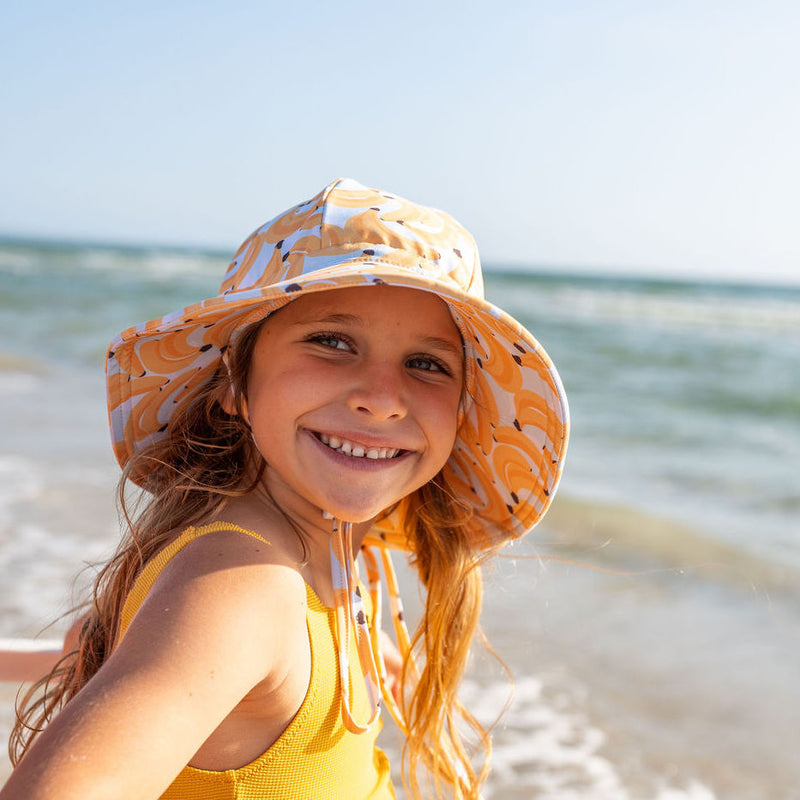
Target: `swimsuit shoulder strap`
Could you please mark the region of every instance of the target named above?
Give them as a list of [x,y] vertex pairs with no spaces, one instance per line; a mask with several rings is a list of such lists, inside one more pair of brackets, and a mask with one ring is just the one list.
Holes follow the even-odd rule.
[[234,531],[250,536],[263,542],[269,544],[265,538],[253,531],[234,524],[223,522],[215,522],[200,527],[190,526],[152,558],[144,567],[136,578],[132,587],[126,598],[120,618],[119,630],[117,636],[117,644],[121,640],[135,615],[138,611],[158,576],[170,560],[187,545],[193,541],[207,534],[224,531]]

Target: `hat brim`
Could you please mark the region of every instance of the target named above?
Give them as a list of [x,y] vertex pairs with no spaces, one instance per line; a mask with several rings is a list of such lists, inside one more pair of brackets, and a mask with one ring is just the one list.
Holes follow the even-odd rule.
[[[568,405],[561,381],[549,357],[531,333],[509,315],[483,299],[464,292],[455,284],[389,264],[360,258],[317,270],[279,283],[214,297],[122,332],[110,346],[106,363],[109,418],[114,452],[122,467],[134,453],[164,437],[173,411],[216,372],[222,353],[237,332],[303,295],[346,288],[389,284],[438,294],[454,311],[465,340],[472,400],[461,419],[454,448],[443,473],[457,495],[467,499],[474,509],[476,546],[485,547],[521,536],[533,527],[544,514],[559,484],[568,438]],[[389,517],[374,531],[381,545],[403,549],[407,547],[396,520]]]

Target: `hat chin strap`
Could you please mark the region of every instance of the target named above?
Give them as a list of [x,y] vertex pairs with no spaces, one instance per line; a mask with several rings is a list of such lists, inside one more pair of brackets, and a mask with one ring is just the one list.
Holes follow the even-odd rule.
[[[322,515],[333,520],[330,544],[330,557],[335,607],[335,632],[341,693],[341,709],[343,721],[348,731],[358,734],[368,731],[379,717],[382,699],[402,731],[407,730],[403,716],[392,694],[387,688],[387,676],[380,642],[381,620],[381,598],[380,573],[373,548],[361,548],[367,570],[370,596],[373,610],[372,619],[368,619],[364,611],[357,566],[353,554],[352,523],[339,520],[324,511]],[[396,577],[388,552],[380,548],[398,646],[404,661],[416,676],[418,671],[410,655],[410,640],[403,618]],[[351,636],[355,636],[357,653],[365,680],[371,715],[365,723],[355,720],[350,694],[350,668]]]

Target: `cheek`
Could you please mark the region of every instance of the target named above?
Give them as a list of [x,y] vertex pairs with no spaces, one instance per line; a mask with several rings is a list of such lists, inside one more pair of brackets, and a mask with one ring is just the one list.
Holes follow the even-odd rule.
[[263,366],[259,369],[253,370],[248,380],[248,397],[251,405],[259,405],[264,408],[272,407],[276,413],[280,412],[285,404],[294,405],[302,399],[309,389],[309,383],[301,369],[293,365],[272,364],[267,367]]
[[290,387],[281,375],[276,375],[273,370],[263,369],[254,370],[249,377],[247,391],[247,402],[251,426],[254,432],[268,430],[273,426],[277,426],[291,407],[288,397]]
[[430,413],[429,424],[429,437],[434,451],[442,466],[448,459],[455,441],[458,424],[458,411],[460,396],[456,395],[428,403],[427,408]]
[[264,369],[253,374],[254,379],[248,387],[250,424],[258,440],[264,449],[285,446],[294,437],[306,414],[321,404],[325,396],[325,382],[292,364],[288,368]]

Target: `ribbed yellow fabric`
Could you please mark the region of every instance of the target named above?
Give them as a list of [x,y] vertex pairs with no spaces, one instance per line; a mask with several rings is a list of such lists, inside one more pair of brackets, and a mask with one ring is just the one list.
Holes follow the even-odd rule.
[[[323,605],[311,587],[306,584],[308,629],[311,653],[311,675],[308,692],[297,714],[278,739],[268,750],[249,764],[237,769],[214,771],[185,767],[160,800],[395,800],[388,760],[376,744],[380,723],[364,734],[352,734],[345,729],[340,712],[340,690],[334,634],[334,610]],[[185,546],[201,536],[220,531],[237,531],[267,542],[256,533],[231,524],[215,523],[201,527],[190,527],[149,562],[138,577],[123,606],[119,639],[123,635],[164,566]],[[350,681],[350,694],[354,709],[360,716],[369,716],[369,705],[364,679],[360,674]],[[355,642],[351,643],[350,664],[360,664]]]

